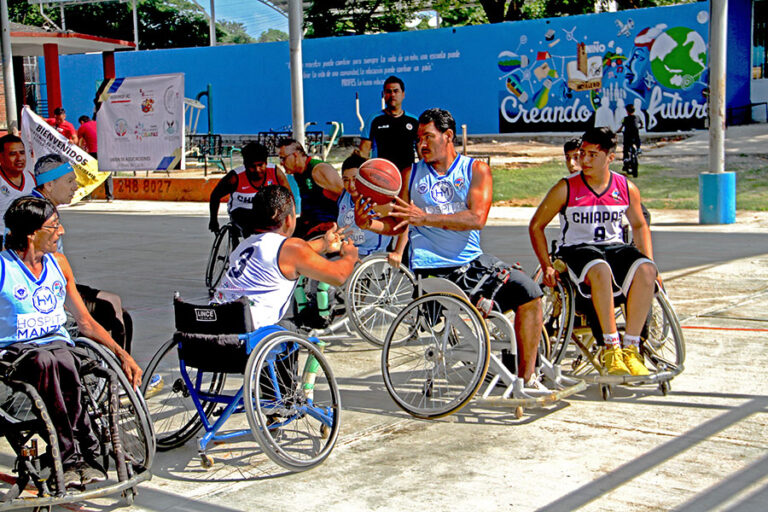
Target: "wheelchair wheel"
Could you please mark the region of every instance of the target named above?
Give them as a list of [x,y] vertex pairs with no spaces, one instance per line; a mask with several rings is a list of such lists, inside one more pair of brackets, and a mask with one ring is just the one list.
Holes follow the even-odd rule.
[[[402,264],[397,270],[388,264],[386,255],[377,254],[367,257],[356,269],[348,281],[346,289],[347,312],[356,330],[364,340],[379,347],[383,345],[389,327],[399,311],[413,299],[415,286],[415,279],[412,273]],[[393,342],[398,343],[410,333],[406,330],[395,333]]]
[[[119,409],[118,414],[118,431],[126,459],[135,469],[142,470],[150,468],[156,448],[154,432],[152,426],[148,409],[143,397],[136,393],[125,375],[119,362],[115,355],[105,347],[93,341],[83,338],[79,338],[75,340],[77,346],[87,351],[94,361],[100,362],[102,367],[106,367],[114,372],[117,377]],[[105,378],[90,373],[82,378],[94,405],[102,410],[96,416],[102,418],[108,418],[108,383]]]
[[[382,352],[382,373],[387,390],[398,406],[415,417],[430,419],[445,416],[461,409],[474,395],[483,381],[489,365],[490,347],[489,334],[485,323],[478,312],[466,299],[449,293],[440,292],[425,295],[411,302],[398,314],[388,332]],[[395,340],[400,332],[409,332],[408,337],[402,340]]]
[[229,255],[233,248],[232,243],[236,228],[229,223],[222,226],[216,234],[207,263],[205,278],[205,284],[211,293],[219,283],[224,273],[228,267]]
[[[172,339],[167,341],[153,357],[143,375],[141,392],[145,399],[154,425],[158,450],[165,451],[182,445],[194,436],[203,425],[190,394],[190,390],[182,377],[176,342]],[[196,368],[186,367],[186,371],[191,382],[195,384],[200,392],[219,394],[224,387],[226,375],[222,373],[206,372],[199,372]],[[211,417],[216,405],[214,402],[202,401],[202,407],[207,417]]]
[[554,364],[561,363],[566,353],[573,328],[575,309],[573,284],[564,276],[559,280],[554,288],[550,288],[542,283],[542,275],[540,268],[534,276],[534,280],[541,288],[543,292],[542,300],[543,320],[543,328],[544,332],[542,338],[545,343],[541,350],[544,356]]
[[664,292],[660,291],[653,302],[646,326],[647,335],[643,344],[643,353],[647,361],[655,371],[671,371],[675,374],[681,372],[685,357],[685,346],[681,328],[676,315]]
[[283,332],[272,335],[261,341],[249,358],[245,373],[244,393],[247,416],[252,432],[267,456],[279,465],[291,471],[302,471],[310,469],[322,463],[332,451],[339,433],[341,407],[339,389],[330,367],[318,346],[302,336]]

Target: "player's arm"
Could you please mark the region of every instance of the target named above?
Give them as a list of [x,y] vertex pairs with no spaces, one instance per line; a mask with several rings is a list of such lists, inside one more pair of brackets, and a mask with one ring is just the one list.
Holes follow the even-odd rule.
[[279,185],[284,187],[290,190],[291,188],[289,182],[285,173],[280,168],[276,166],[275,169],[275,175]]
[[125,374],[134,387],[138,387],[141,383],[142,370],[128,352],[123,349],[97,321],[89,313],[76,287],[75,279],[70,265],[64,255],[60,253],[53,253],[66,280],[66,296],[65,307],[74,317],[77,322],[78,329],[82,335],[103,345],[113,352],[117,357]]
[[407,244],[409,239],[408,232],[409,231],[405,231],[397,237],[396,245],[393,251],[389,253],[387,258],[390,265],[394,267],[399,267],[402,262],[403,255]]
[[650,230],[642,213],[641,204],[641,197],[638,188],[631,182],[627,180],[629,192],[629,206],[626,212],[626,215],[632,229],[633,239],[637,249],[650,259],[653,260],[653,253]]
[[312,178],[325,192],[328,197],[336,201],[343,191],[343,182],[338,172],[330,164],[324,163],[318,163],[312,170]]
[[552,220],[557,213],[566,205],[567,199],[567,184],[565,180],[560,180],[556,185],[552,187],[538,207],[529,224],[529,234],[532,246],[541,267],[543,274],[543,283],[550,287],[555,285],[556,277],[556,272],[554,268],[549,253],[549,249],[545,233],[545,228]]
[[307,242],[298,238],[289,238],[284,243],[279,253],[278,264],[281,271],[287,279],[295,279],[302,275],[318,281],[327,283],[333,286],[341,286],[353,271],[358,258],[357,248],[349,241],[342,242],[340,251],[341,257],[333,261],[328,260],[319,255]]
[[229,171],[217,184],[211,193],[209,204],[210,219],[209,220],[209,230],[215,233],[218,232],[219,228],[218,219],[217,220],[219,206],[222,198],[230,194],[236,190],[237,176],[234,171]]
[[[388,216],[383,216],[375,210],[376,206],[366,198],[361,198],[355,201],[355,223],[362,229],[370,231],[379,234],[395,236],[407,231],[407,224],[402,224],[401,219],[391,216],[391,210]],[[409,187],[405,185],[410,182],[410,177],[412,170],[412,166],[403,171],[402,176],[402,181],[403,185],[397,198],[406,204],[410,201]]]
[[481,229],[485,226],[492,201],[493,187],[490,167],[484,162],[475,160],[472,169],[472,177],[467,201],[468,205],[467,210],[449,214],[429,214],[417,206],[411,201],[400,199],[394,204],[392,216],[401,220],[400,225],[427,226],[458,231]]

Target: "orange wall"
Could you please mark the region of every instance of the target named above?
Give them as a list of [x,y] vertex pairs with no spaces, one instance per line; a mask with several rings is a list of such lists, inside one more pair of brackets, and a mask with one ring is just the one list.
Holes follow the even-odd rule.
[[[199,178],[150,178],[135,177],[131,178],[113,178],[115,199],[138,200],[183,201],[208,202],[211,192],[220,179],[216,178],[211,179]],[[105,197],[103,186],[99,188],[91,195],[95,198],[100,199]]]

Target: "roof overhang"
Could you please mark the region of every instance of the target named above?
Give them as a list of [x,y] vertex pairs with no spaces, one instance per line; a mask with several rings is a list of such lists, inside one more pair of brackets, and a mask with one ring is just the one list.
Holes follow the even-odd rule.
[[11,31],[11,47],[13,56],[43,56],[43,44],[57,44],[59,55],[70,54],[77,54],[134,49],[135,45],[131,42],[71,32],[43,32]]

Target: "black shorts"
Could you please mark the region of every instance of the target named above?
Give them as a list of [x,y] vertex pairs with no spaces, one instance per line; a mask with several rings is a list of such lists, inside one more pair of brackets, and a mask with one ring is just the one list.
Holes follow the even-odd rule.
[[501,266],[510,269],[510,275],[493,298],[502,312],[514,310],[523,305],[542,296],[542,292],[540,288],[530,277],[520,270],[513,268],[494,256],[487,254],[483,254],[474,260],[460,267],[421,269],[413,270],[419,277],[438,277],[450,280],[458,285],[463,291],[469,295],[471,303],[476,304],[480,296],[490,298],[499,281],[494,278],[487,279],[475,293],[471,293],[483,277],[496,272],[493,268]]
[[562,247],[557,250],[556,255],[564,260],[568,267],[569,276],[576,285],[581,295],[587,298],[591,298],[591,289],[584,281],[589,270],[596,264],[607,263],[612,273],[613,279],[613,288],[614,296],[627,295],[636,271],[639,266],[644,263],[651,263],[655,268],[655,263],[638,250],[635,246],[627,244],[595,245],[583,244],[581,245]]

